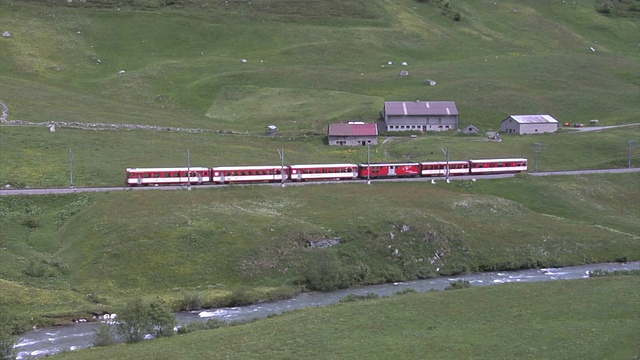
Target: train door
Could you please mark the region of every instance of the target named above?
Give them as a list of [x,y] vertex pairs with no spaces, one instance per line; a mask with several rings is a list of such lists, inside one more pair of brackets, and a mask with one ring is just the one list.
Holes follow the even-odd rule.
[[389,166],[388,175],[391,176],[395,176],[396,174],[395,169],[396,171],[395,166]]

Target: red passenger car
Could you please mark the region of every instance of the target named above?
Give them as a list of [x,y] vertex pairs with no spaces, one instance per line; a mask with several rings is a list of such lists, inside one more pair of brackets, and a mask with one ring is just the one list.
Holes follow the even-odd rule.
[[374,163],[368,164],[358,164],[358,177],[365,179],[368,178],[377,178],[400,177],[414,177],[420,175],[420,163]]
[[211,173],[209,168],[201,167],[178,167],[174,168],[126,168],[126,185],[130,186],[153,185],[165,185],[194,184],[203,184],[211,181]]
[[493,159],[473,160],[469,160],[471,168],[470,170],[471,174],[490,174],[513,173],[527,171],[527,159],[523,158],[513,158],[509,159]]
[[358,178],[358,165],[354,164],[314,164],[310,165],[290,165],[290,179],[293,181],[320,180],[352,180]]

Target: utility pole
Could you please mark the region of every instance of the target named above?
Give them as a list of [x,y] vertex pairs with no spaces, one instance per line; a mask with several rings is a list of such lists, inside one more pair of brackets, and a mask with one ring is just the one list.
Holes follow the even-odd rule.
[[449,149],[447,146],[445,151],[445,149],[441,149],[446,156],[446,166],[445,170],[446,182],[449,183],[450,183],[449,176],[450,171],[449,162]]
[[632,168],[632,146],[633,140],[629,140],[628,143],[628,168]]
[[190,176],[191,178],[190,169],[190,149],[188,149],[187,152],[187,170],[188,168],[187,175],[187,181],[188,185],[187,186],[187,190],[191,190],[191,185]]
[[367,184],[371,184],[370,175],[371,170],[370,163],[370,144],[367,144]]
[[278,149],[279,157],[280,155],[281,165],[281,174],[280,172],[281,178],[281,187],[283,187],[285,186],[284,181],[284,148],[280,148],[282,149]]
[[535,149],[534,166],[534,172],[538,172],[538,159],[539,147],[540,143],[535,143]]
[[72,188],[74,187],[73,174],[73,162],[74,158],[73,153],[71,148],[69,151],[70,173],[70,187]]

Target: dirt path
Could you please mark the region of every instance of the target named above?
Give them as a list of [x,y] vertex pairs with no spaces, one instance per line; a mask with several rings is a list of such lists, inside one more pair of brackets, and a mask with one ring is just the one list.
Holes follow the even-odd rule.
[[633,123],[631,124],[616,125],[608,126],[586,126],[575,128],[570,128],[573,130],[577,130],[569,133],[589,132],[592,131],[596,131],[608,129],[615,128],[630,126],[635,126],[640,125],[640,123]]

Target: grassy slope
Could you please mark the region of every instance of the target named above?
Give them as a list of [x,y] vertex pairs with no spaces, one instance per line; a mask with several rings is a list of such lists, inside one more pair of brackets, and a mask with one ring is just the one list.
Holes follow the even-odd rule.
[[[124,183],[124,168],[129,167],[187,166],[187,151],[190,150],[191,164],[197,166],[280,164],[277,149],[284,148],[286,164],[317,163],[351,163],[366,162],[367,156],[365,147],[329,147],[324,144],[322,137],[311,135],[294,140],[290,138],[270,138],[245,134],[232,135],[175,133],[144,131],[89,131],[62,129],[53,134],[41,127],[0,127],[0,134],[0,184],[35,187],[63,187],[69,185],[69,148],[74,152],[73,172],[75,186],[118,186]],[[529,158],[531,170],[535,167],[535,143],[539,144],[538,171],[614,168],[628,167],[628,139],[640,138],[640,125],[598,132],[545,134],[534,136],[507,137],[500,143],[486,141],[482,136],[455,136],[444,134],[431,134],[417,138],[396,138],[371,149],[371,161],[445,160],[441,149],[449,147],[451,159],[511,157]],[[632,148],[632,162],[635,167],[640,163],[640,146],[634,144]]]
[[[3,5],[2,20],[15,36],[0,43],[4,55],[0,62],[0,79],[3,101],[8,103],[15,118],[34,121],[63,120],[140,123],[262,132],[265,106],[249,107],[234,116],[232,101],[255,102],[262,100],[276,104],[289,101],[286,95],[301,88],[299,108],[287,107],[291,112],[277,118],[282,130],[324,130],[323,124],[357,116],[374,121],[381,103],[357,100],[363,96],[375,96],[389,100],[420,99],[456,100],[464,120],[482,128],[497,128],[500,120],[510,113],[550,113],[562,120],[583,121],[597,117],[607,123],[637,122],[638,65],[636,47],[637,19],[606,18],[596,13],[590,3],[566,4],[508,1],[495,5],[489,1],[455,4],[464,16],[459,24],[443,16],[432,6],[407,0],[399,2],[326,2],[326,6],[292,6],[285,0],[270,2],[269,8],[232,2],[228,7],[217,1],[196,12],[191,8],[144,12],[111,8],[88,10],[58,6]],[[345,111],[324,115],[331,94],[325,90],[347,92]],[[411,77],[399,78],[401,66],[380,67],[388,61],[408,61]],[[212,117],[206,117],[213,105],[223,108]],[[437,87],[425,87],[425,78],[437,80]],[[116,74],[121,68],[128,71],[123,77]],[[599,50],[594,53],[588,49],[591,45]]]
[[[340,283],[397,281],[417,276],[436,275],[436,267],[443,273],[612,261],[619,258],[640,259],[638,249],[640,209],[637,188],[640,181],[636,173],[621,175],[543,178],[527,176],[512,179],[444,184],[376,183],[372,185],[340,185],[275,188],[271,187],[233,187],[222,189],[201,189],[190,192],[165,191],[121,192],[106,194],[0,198],[1,226],[6,230],[0,237],[3,261],[0,276],[8,281],[2,286],[12,291],[0,294],[0,302],[30,315],[117,306],[121,300],[134,296],[161,296],[177,306],[186,293],[200,293],[207,303],[246,286],[255,290],[257,298],[270,299],[268,292],[296,283],[322,258],[346,278]],[[341,244],[326,250],[308,248],[308,242],[335,237],[341,238]],[[55,290],[49,293],[36,292],[25,297],[13,296],[29,288]],[[21,307],[31,301],[41,306]],[[71,295],[76,303],[64,303]],[[410,231],[399,231],[406,224]],[[437,251],[441,259],[432,259]],[[60,301],[50,301],[51,295]]]
[[521,359],[632,359],[640,349],[636,340],[640,322],[637,309],[639,304],[640,282],[636,276],[610,279],[591,279],[553,283],[513,284],[463,290],[399,296],[360,303],[349,303],[327,308],[298,311],[246,325],[196,333],[177,337],[103,349],[94,348],[60,355],[55,359],[108,359],[116,357],[122,359],[261,359],[267,358],[290,359],[366,359],[413,358],[458,359],[463,358],[486,359],[516,358]]
[[[256,4],[212,2],[202,8],[136,10],[39,5],[0,0],[0,23],[14,35],[0,40],[0,99],[9,105],[11,119],[149,124],[247,132],[239,135],[61,130],[52,135],[43,128],[0,127],[0,182],[31,187],[68,185],[68,149],[73,148],[75,183],[80,186],[120,184],[126,166],[167,166],[185,163],[186,149],[191,149],[192,165],[278,163],[276,148],[285,148],[288,163],[364,161],[364,149],[326,148],[322,138],[327,123],[357,118],[374,121],[383,100],[456,100],[464,122],[493,131],[508,113],[550,112],[561,120],[582,121],[598,117],[604,125],[638,122],[638,20],[603,17],[594,12],[590,1],[564,5],[529,1],[480,1],[455,4],[464,20],[455,24],[431,6],[409,1],[308,1],[301,7],[284,0]],[[218,284],[279,285],[296,277],[294,272],[279,272],[280,267],[301,266],[307,258],[296,259],[301,238],[340,235],[349,241],[335,251],[350,271],[365,263],[371,271],[367,282],[402,277],[406,259],[390,259],[388,233],[406,222],[416,230],[401,237],[402,253],[415,259],[431,255],[439,246],[450,252],[449,268],[519,266],[523,264],[612,260],[623,255],[637,259],[638,209],[623,204],[636,204],[637,175],[574,179],[517,179],[456,189],[418,185],[379,185],[363,190],[356,186],[302,189],[232,189],[178,193],[117,194],[1,199],[3,213],[0,254],[3,283],[0,302],[33,314],[99,306],[86,301],[88,292],[101,292],[111,307],[140,288],[153,294],[180,288],[163,295],[175,299],[187,291],[210,288],[212,297],[227,290]],[[430,133],[417,139],[396,139],[373,151],[373,160],[440,159],[440,148],[450,146],[453,158],[523,156],[533,159],[533,142],[541,142],[540,170],[626,166],[626,141],[638,137],[638,126],[599,133],[557,134],[534,137],[507,137],[503,143],[484,142],[482,138]],[[259,136],[270,122],[278,125],[284,136],[274,139]],[[444,243],[422,243],[423,233],[443,234]],[[399,78],[400,61],[409,61],[410,77]],[[343,197],[362,205],[356,209],[338,206]],[[553,183],[553,196],[539,197],[548,184]],[[437,87],[424,86],[426,77],[438,81]],[[264,214],[250,211],[257,204],[266,207]],[[302,199],[301,208],[287,208]],[[275,257],[278,271],[270,268]],[[396,65],[382,68],[391,59]]]

